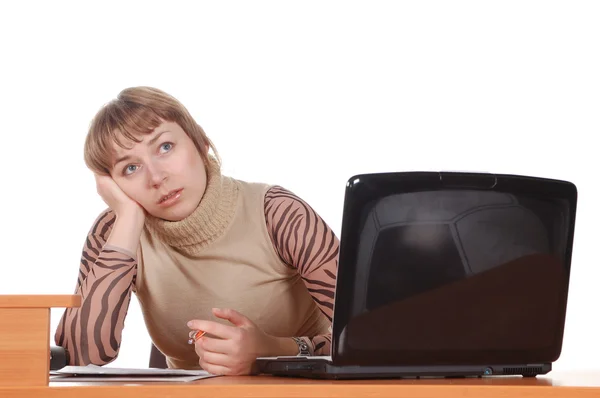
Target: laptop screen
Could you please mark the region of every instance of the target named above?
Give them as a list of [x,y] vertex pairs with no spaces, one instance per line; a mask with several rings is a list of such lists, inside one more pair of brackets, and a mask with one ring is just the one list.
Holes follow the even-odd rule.
[[370,183],[371,195],[362,195],[354,207],[351,225],[354,245],[353,255],[342,257],[349,262],[340,265],[343,284],[351,283],[351,297],[340,310],[336,301],[336,318],[339,310],[345,312],[343,329],[337,328],[340,340],[337,348],[349,363],[353,359],[362,363],[370,357],[376,362],[427,364],[470,364],[478,362],[521,363],[554,360],[560,352],[566,302],[574,210],[568,198],[537,189],[533,191],[504,189],[434,189],[415,191],[380,189]]

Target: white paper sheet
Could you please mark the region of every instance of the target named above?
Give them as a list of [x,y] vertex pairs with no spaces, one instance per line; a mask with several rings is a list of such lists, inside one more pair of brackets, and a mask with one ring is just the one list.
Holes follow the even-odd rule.
[[112,381],[177,381],[186,382],[206,378],[217,377],[202,370],[164,369],[147,368],[143,369],[131,368],[120,368],[104,366],[89,365],[87,366],[67,366],[59,370],[50,372],[50,381],[54,382],[69,381],[67,382],[80,381],[93,382]]

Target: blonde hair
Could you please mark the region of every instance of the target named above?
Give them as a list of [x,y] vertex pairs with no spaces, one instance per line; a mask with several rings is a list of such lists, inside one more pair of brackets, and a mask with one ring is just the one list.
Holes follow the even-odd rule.
[[84,145],[84,159],[87,167],[97,174],[109,175],[112,167],[111,161],[114,157],[114,143],[123,148],[130,148],[123,142],[123,138],[130,141],[140,143],[139,135],[150,133],[164,121],[177,123],[181,127],[194,143],[205,163],[208,164],[208,149],[212,149],[219,165],[220,161],[215,147],[199,124],[197,124],[189,112],[177,99],[158,89],[150,87],[131,87],[123,90],[118,94],[117,98],[104,105],[92,120]]

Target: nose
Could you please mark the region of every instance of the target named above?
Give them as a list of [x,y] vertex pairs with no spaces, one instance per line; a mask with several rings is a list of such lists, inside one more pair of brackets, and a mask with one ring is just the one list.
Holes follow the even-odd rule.
[[147,165],[149,185],[154,188],[159,188],[162,184],[167,178],[167,174],[163,168],[158,164],[151,162]]

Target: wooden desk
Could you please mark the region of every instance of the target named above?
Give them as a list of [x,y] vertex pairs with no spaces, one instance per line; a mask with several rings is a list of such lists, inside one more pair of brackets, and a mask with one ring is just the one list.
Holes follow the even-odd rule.
[[600,371],[585,373],[563,373],[553,372],[536,378],[504,377],[473,379],[441,379],[358,381],[328,381],[279,378],[263,376],[253,377],[222,377],[200,380],[190,383],[79,383],[51,382],[49,387],[0,387],[0,398],[31,398],[35,397],[62,398],[138,398],[148,398],[169,397],[174,398],[219,397],[250,397],[254,398],[265,397],[389,397],[399,398],[404,397],[427,398],[438,397],[451,398],[455,397],[500,398],[516,397],[531,398],[543,397],[548,398],[600,398]]
[[0,386],[40,386],[47,387],[49,382],[50,334],[50,308],[55,307],[79,307],[81,303],[81,297],[77,295],[0,295]]

